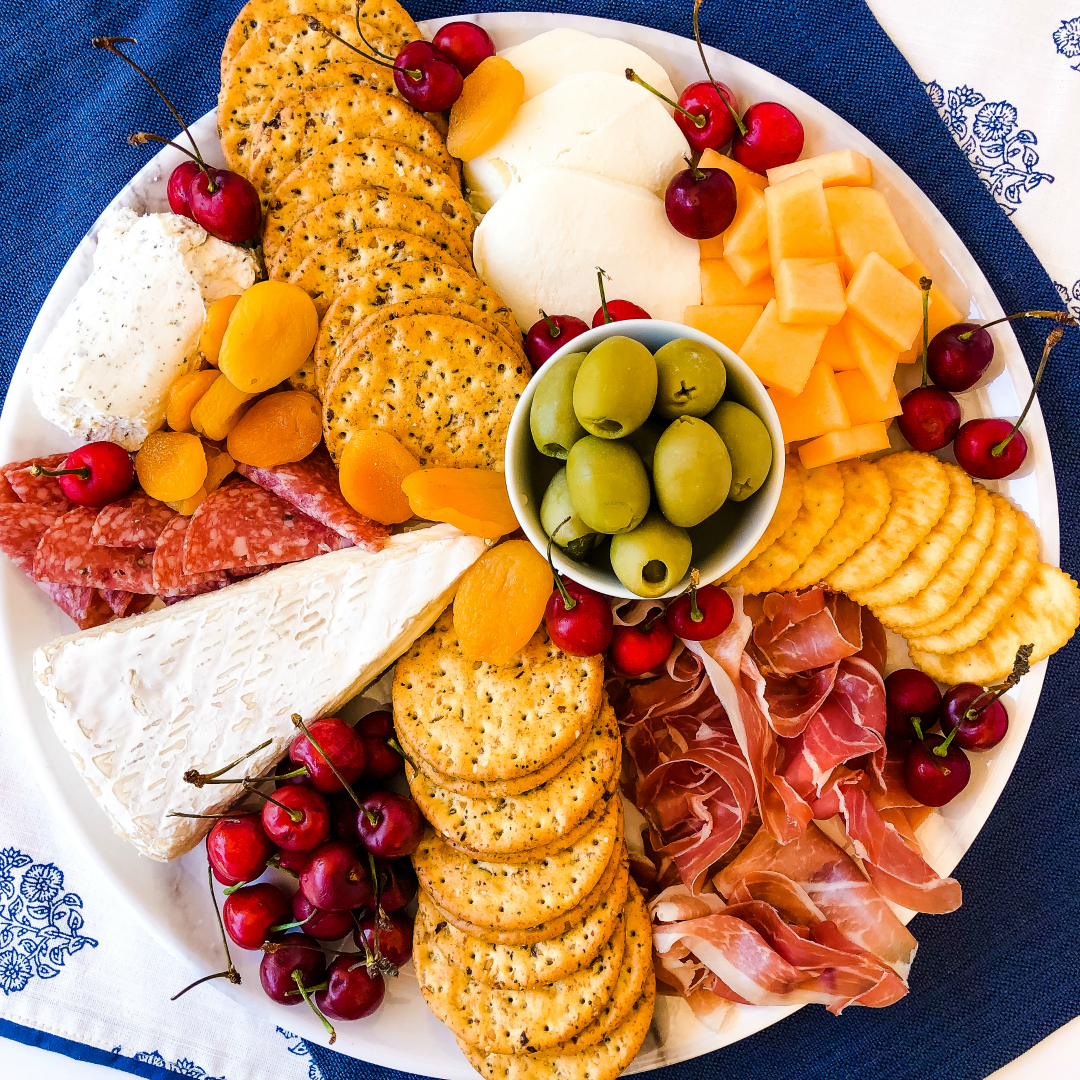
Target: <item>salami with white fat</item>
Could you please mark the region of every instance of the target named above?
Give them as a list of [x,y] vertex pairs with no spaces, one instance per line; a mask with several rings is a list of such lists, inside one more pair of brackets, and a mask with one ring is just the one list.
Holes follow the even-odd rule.
[[152,553],[136,549],[104,547],[93,544],[91,536],[97,510],[86,507],[79,507],[62,515],[51,525],[42,538],[35,554],[33,573],[36,580],[62,585],[153,594]]

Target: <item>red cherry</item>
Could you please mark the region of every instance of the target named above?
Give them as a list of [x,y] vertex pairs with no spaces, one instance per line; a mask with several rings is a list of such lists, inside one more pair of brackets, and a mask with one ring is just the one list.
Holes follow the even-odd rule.
[[279,788],[273,793],[274,802],[266,801],[262,811],[262,824],[271,840],[280,848],[291,851],[309,851],[317,847],[328,837],[330,829],[330,818],[328,806],[322,795],[311,786],[304,784]]
[[981,479],[1000,479],[1010,475],[1020,468],[1026,458],[1028,447],[1025,437],[1017,430],[1003,447],[1004,442],[1014,430],[1014,425],[1008,420],[992,418],[979,418],[968,421],[960,428],[954,440],[954,452],[957,462],[969,475]]
[[[359,932],[370,951],[377,956],[381,956],[397,967],[403,966],[412,956],[413,919],[401,913],[389,914],[384,912],[381,916],[377,913],[368,914],[359,923]],[[376,926],[379,934],[376,939]],[[354,931],[354,940],[358,933]]]
[[[987,694],[981,686],[969,683],[962,683],[949,689],[943,699],[941,713],[941,729],[947,736],[956,728],[955,743],[964,749],[977,752],[988,751],[999,744],[1007,734],[1009,723],[1008,713],[1002,701]],[[977,704],[980,698],[984,698],[985,704]]]
[[674,174],[665,192],[665,209],[669,221],[676,230],[688,237],[699,240],[715,237],[728,228],[736,214],[737,200],[734,182],[728,173],[719,168],[690,168]]
[[196,222],[214,237],[230,243],[242,244],[254,239],[258,233],[261,216],[260,200],[255,188],[246,178],[225,169],[208,168],[197,172],[189,186],[188,193],[191,215]]
[[300,890],[313,906],[326,912],[345,912],[370,906],[374,899],[372,884],[364,856],[353,846],[341,841],[329,840],[313,852],[300,877]]
[[258,949],[269,938],[271,927],[288,922],[291,915],[290,899],[277,887],[268,882],[242,887],[227,897],[222,908],[222,917],[225,928],[231,940],[240,947],[249,950]]
[[356,1020],[367,1016],[379,1009],[385,994],[385,984],[382,975],[371,971],[360,954],[344,954],[335,958],[326,976],[327,986],[314,995],[315,1003],[321,1011],[331,1018],[341,1020]]
[[483,28],[472,22],[457,21],[446,24],[438,30],[432,39],[432,45],[452,62],[463,77],[467,77],[484,59],[495,55],[496,49],[490,36]]
[[268,865],[275,866],[294,877],[299,877],[309,858],[310,852],[305,850],[291,851],[282,849],[278,849],[268,862]]
[[577,317],[564,315],[549,316],[541,310],[541,319],[532,325],[525,336],[524,347],[527,355],[534,369],[538,369],[560,348],[567,342],[586,332],[589,328],[585,322]]
[[329,912],[315,907],[307,898],[302,891],[298,891],[292,896],[291,916],[299,924],[302,931],[320,940],[333,941],[342,939],[352,930],[354,925],[351,911],[337,912]]
[[311,987],[325,981],[327,967],[323,952],[317,941],[308,935],[299,933],[274,935],[273,940],[279,947],[264,954],[260,964],[260,982],[267,996],[279,1004],[294,1005],[302,1003],[303,998],[297,991],[298,987],[292,972],[297,972],[304,987]]
[[942,696],[934,680],[921,671],[909,668],[896,670],[885,678],[884,683],[886,698],[887,732],[899,738],[908,739],[919,737],[920,732],[913,726],[913,721],[917,721],[923,734],[933,727],[937,719]]
[[[737,130],[736,115],[738,104],[733,91],[723,83],[714,84],[707,79],[688,85],[679,96],[678,104],[683,113],[677,109],[673,118],[696,154],[708,149],[719,151],[731,141]],[[699,126],[700,118],[704,118],[705,122]]]
[[460,97],[463,85],[462,74],[451,60],[429,41],[417,40],[408,43],[400,50],[394,62],[394,80],[399,92],[413,107],[422,112],[438,112],[448,108]]
[[804,131],[801,122],[789,109],[775,102],[760,102],[747,109],[742,118],[747,133],[736,132],[732,140],[731,154],[736,161],[755,172],[765,174],[768,169],[791,163],[798,159],[803,147]]
[[306,724],[311,736],[303,733],[297,735],[290,746],[289,755],[290,760],[307,768],[311,785],[324,795],[334,794],[344,791],[343,785],[323,756],[311,742],[311,738],[322,748],[338,771],[350,784],[359,779],[365,768],[364,744],[355,730],[336,718],[321,718]]
[[907,393],[901,401],[902,412],[897,421],[900,431],[911,446],[917,450],[931,452],[942,448],[952,441],[960,428],[961,412],[959,404],[952,394],[938,386],[927,385],[915,388]]
[[[951,744],[951,739],[931,733],[925,739],[913,742],[905,755],[903,768],[905,785],[909,793],[925,806],[942,806],[958,795],[966,786],[970,779],[971,769],[970,762],[963,750],[958,746]],[[943,750],[943,754],[936,753],[939,749]]]
[[362,779],[374,785],[389,779],[401,772],[403,760],[399,752],[390,745],[389,740],[395,738],[392,715],[386,711],[378,711],[367,715],[358,722],[354,729],[360,737],[364,747],[365,763]]
[[167,187],[167,197],[171,210],[176,214],[194,220],[189,201],[188,188],[196,173],[200,171],[200,166],[198,162],[188,158],[175,168],[170,175]]
[[[718,586],[712,584],[695,588],[679,596],[667,607],[664,617],[669,628],[675,636],[688,640],[709,640],[722,634],[731,623],[734,613],[733,603],[727,592]],[[698,618],[694,618],[695,598]]]
[[645,623],[634,626],[615,626],[609,653],[610,661],[619,673],[629,676],[638,676],[654,669],[666,660],[671,650],[674,638],[671,630],[663,618],[655,618],[650,625]]
[[422,835],[424,821],[416,804],[411,798],[389,791],[378,791],[364,799],[357,820],[361,840],[372,854],[382,859],[392,859],[412,854],[419,845]]
[[60,488],[68,499],[77,505],[94,508],[100,508],[127,495],[135,485],[135,472],[131,455],[121,447],[109,442],[93,442],[80,447],[67,456],[59,469],[51,470],[33,464],[29,470],[34,476],[57,476]]
[[992,361],[994,354],[993,339],[986,330],[977,324],[962,321],[938,332],[929,343],[927,354],[927,369],[930,379],[937,385],[953,393],[965,392],[977,383]]
[[628,301],[622,300],[606,301],[607,317],[605,317],[605,308],[603,304],[597,310],[593,317],[592,324],[594,328],[608,323],[638,319],[651,319],[651,315],[639,306]]
[[383,910],[388,913],[400,910],[408,905],[415,896],[418,888],[417,877],[408,858],[392,860],[376,860],[376,872],[379,888],[379,903]]
[[556,575],[557,586],[546,605],[544,618],[548,634],[554,644],[565,653],[578,656],[591,656],[603,653],[611,642],[613,633],[613,621],[610,606],[604,597],[572,580]]
[[231,818],[224,818],[216,822],[207,837],[206,844],[208,860],[216,879],[223,885],[230,886],[254,880],[262,875],[266,868],[267,861],[274,853],[274,845],[268,836],[258,815],[253,814]]

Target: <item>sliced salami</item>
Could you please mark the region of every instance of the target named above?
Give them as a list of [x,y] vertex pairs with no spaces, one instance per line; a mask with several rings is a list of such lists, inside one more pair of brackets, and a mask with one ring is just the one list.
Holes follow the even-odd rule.
[[350,540],[298,510],[295,506],[271,492],[246,480],[239,480],[218,489],[203,501],[193,516],[184,541],[184,573],[198,573],[300,561],[352,545]]
[[99,546],[153,550],[162,531],[178,514],[164,503],[152,498],[139,489],[123,498],[102,508],[99,512],[93,526],[91,536],[92,543]]
[[61,515],[45,507],[14,502],[0,504],[0,551],[28,576],[33,577],[34,558],[38,544],[47,531]]
[[226,574],[220,570],[204,574],[185,574],[183,569],[184,539],[192,519],[179,514],[165,526],[159,537],[153,555],[153,577],[154,591],[168,602],[169,598],[186,596],[220,587],[229,582]]
[[86,507],[79,507],[58,518],[43,536],[35,554],[33,571],[35,579],[56,584],[153,594],[152,553],[134,549],[95,546],[90,539],[97,510]]
[[63,611],[76,622],[80,629],[87,629],[104,624],[113,618],[113,612],[100,591],[92,588],[56,584],[39,580],[38,584]]
[[352,541],[356,545],[374,551],[381,550],[389,528],[362,516],[346,502],[340,490],[337,471],[327,451],[321,445],[303,461],[266,468],[259,468],[238,464],[237,471],[249,480],[281,497],[311,518]]
[[0,505],[21,502],[18,496],[5,476],[0,471]]
[[13,463],[3,467],[0,471],[21,502],[44,505],[62,512],[70,509],[72,505],[64,494],[56,477],[33,476],[28,469],[35,464],[43,468],[52,469],[58,468],[68,455],[65,453]]
[[122,618],[134,615],[143,611],[157,598],[152,594],[138,594],[125,591],[109,590],[102,590],[103,598],[117,618]]

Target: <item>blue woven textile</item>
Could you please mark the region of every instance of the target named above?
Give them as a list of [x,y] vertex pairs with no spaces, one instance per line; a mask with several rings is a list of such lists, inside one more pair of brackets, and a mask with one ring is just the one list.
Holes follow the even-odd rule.
[[[1075,642],[1052,660],[1043,700],[1019,764],[995,812],[956,873],[964,886],[964,907],[948,917],[918,916],[912,927],[921,944],[908,998],[884,1011],[851,1009],[838,1019],[815,1006],[727,1050],[653,1074],[666,1080],[862,1080],[976,1080],[997,1069],[1080,1012],[1080,891],[1076,888],[1080,825],[1074,802],[1080,786],[1080,746],[1075,719],[1080,646]],[[0,188],[3,246],[0,282],[7,311],[0,321],[0,388],[4,389],[39,305],[69,254],[104,205],[150,152],[127,148],[123,136],[139,127],[174,128],[161,104],[115,60],[85,45],[92,33],[125,33],[139,38],[138,59],[157,73],[187,117],[196,117],[214,105],[219,49],[237,4],[226,0],[8,1],[0,79],[3,91]],[[1061,305],[1048,275],[959,152],[909,66],[860,0],[714,0],[702,11],[705,40],[778,74],[819,99],[868,135],[900,164],[940,208],[977,259],[1006,311]],[[1060,478],[1063,566],[1078,566],[1078,435],[1080,334],[1073,334],[1056,351],[1040,395]],[[603,2],[523,5],[628,20],[689,35],[690,3]],[[402,1075],[311,1047],[327,1080],[388,1080]],[[408,5],[417,19],[516,5],[419,3]],[[1030,363],[1038,358],[1044,328],[1020,322],[1015,328]]]

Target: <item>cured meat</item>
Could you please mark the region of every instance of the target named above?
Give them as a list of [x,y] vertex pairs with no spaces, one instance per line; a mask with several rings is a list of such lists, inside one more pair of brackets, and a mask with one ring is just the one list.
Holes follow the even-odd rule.
[[165,526],[159,537],[152,558],[152,579],[155,593],[167,601],[174,597],[182,598],[186,596],[219,588],[228,583],[228,577],[222,570],[201,574],[185,574],[183,567],[184,549],[184,540],[192,519],[178,514]]
[[304,560],[352,545],[351,541],[296,509],[291,503],[247,480],[239,480],[222,487],[208,496],[196,510],[184,539],[183,570],[187,574],[287,563]]
[[884,677],[888,650],[888,645],[886,629],[868,608],[863,608],[861,614],[862,649],[855,655],[870,664]]
[[102,508],[98,513],[91,532],[91,543],[100,546],[153,550],[162,531],[178,514],[165,504],[149,496],[141,490],[136,490],[123,498]]
[[62,513],[73,506],[64,494],[56,477],[34,476],[29,472],[29,467],[35,464],[43,468],[52,469],[58,468],[68,455],[65,453],[8,464],[0,470],[11,488],[22,502],[41,504]]
[[21,501],[9,482],[2,472],[0,472],[0,504],[17,503]]
[[784,675],[797,674],[828,665],[855,654],[862,648],[861,607],[842,594],[819,589],[798,594],[770,594],[746,598],[746,611],[755,624],[750,641],[750,650],[762,673]]
[[89,629],[103,624],[113,619],[113,611],[105,600],[103,594],[97,589],[44,582],[38,582],[39,587],[43,589],[58,606],[77,623],[80,629]]
[[140,550],[96,546],[90,541],[97,510],[86,507],[77,507],[58,518],[44,534],[35,554],[33,573],[35,579],[55,584],[153,594],[152,554]]
[[26,504],[16,502],[0,504],[0,550],[21,570],[28,576],[33,577],[33,571],[35,552],[42,537],[61,515],[40,504]]
[[156,596],[149,594],[138,594],[124,591],[108,590],[102,590],[102,597],[117,619],[137,614],[146,609],[154,600]]
[[389,528],[362,516],[348,504],[341,493],[337,471],[327,451],[321,445],[303,461],[263,469],[238,463],[237,471],[249,480],[284,499],[309,517],[350,540],[356,545],[375,551],[381,550]]

